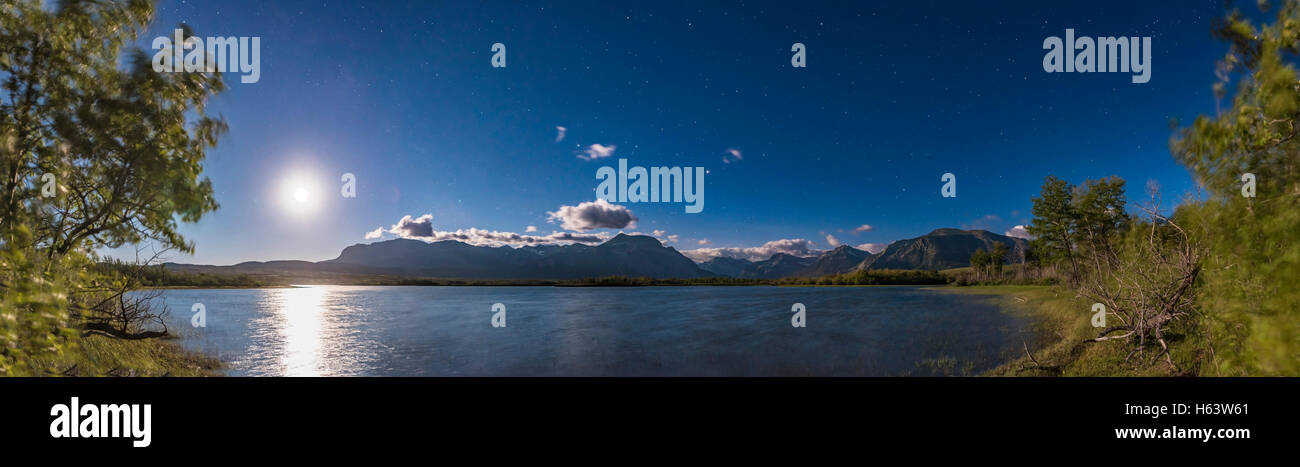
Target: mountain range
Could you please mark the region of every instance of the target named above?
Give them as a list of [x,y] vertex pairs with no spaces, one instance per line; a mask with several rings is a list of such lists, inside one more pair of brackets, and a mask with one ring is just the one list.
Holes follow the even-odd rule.
[[701,263],[699,267],[715,274],[728,277],[770,279],[785,277],[817,277],[869,269],[940,270],[970,266],[970,256],[980,248],[990,252],[998,242],[1008,245],[1007,264],[1023,263],[1029,243],[1024,239],[1000,235],[984,230],[965,230],[945,228],[935,230],[924,236],[896,241],[877,255],[844,244],[815,257],[798,257],[779,253],[766,260],[756,262],[732,258],[717,258]]
[[540,279],[557,280],[612,276],[671,278],[727,277],[765,279],[788,277],[816,277],[868,269],[944,269],[969,266],[969,257],[977,249],[991,250],[995,243],[1006,243],[1009,248],[1008,263],[1024,262],[1027,241],[979,230],[938,229],[924,236],[894,242],[878,255],[844,245],[812,257],[800,257],[780,252],[763,261],[718,257],[698,264],[659,240],[648,236],[620,234],[599,245],[549,245],[514,248],[506,246],[477,246],[451,240],[430,242],[408,239],[398,239],[348,246],[336,258],[319,262],[297,261],[247,262],[229,266],[213,266],[166,263],[165,267],[173,271],[223,274],[338,275],[381,275],[465,279]]
[[990,252],[996,243],[1002,243],[1008,246],[1008,264],[1016,264],[1023,263],[1028,249],[1028,240],[996,234],[985,230],[963,230],[948,228],[941,228],[920,237],[893,242],[874,259],[867,263],[872,269],[929,269],[940,270],[970,266],[971,255],[979,248]]

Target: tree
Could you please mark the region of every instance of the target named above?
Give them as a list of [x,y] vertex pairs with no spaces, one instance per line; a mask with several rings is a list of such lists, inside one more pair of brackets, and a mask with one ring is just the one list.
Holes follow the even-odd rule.
[[980,247],[973,253],[970,260],[972,267],[978,276],[983,274],[983,273],[990,263],[990,254]]
[[[1232,11],[1215,25],[1215,34],[1230,46],[1216,67],[1215,96],[1221,100],[1231,95],[1227,109],[1220,105],[1216,114],[1198,116],[1191,125],[1181,128],[1171,147],[1177,161],[1188,167],[1207,194],[1203,202],[1185,203],[1175,214],[1195,237],[1209,243],[1198,306],[1207,313],[1198,333],[1213,374],[1233,375],[1254,374],[1277,375],[1300,375],[1300,287],[1300,228],[1300,144],[1300,75],[1294,66],[1300,47],[1300,1],[1281,1],[1272,24],[1255,24],[1239,11]],[[1255,197],[1242,196],[1242,182],[1246,173],[1255,175]]]
[[1114,257],[1114,251],[1099,251],[1112,248],[1110,239],[1127,228],[1130,222],[1130,217],[1125,210],[1125,181],[1118,177],[1112,176],[1098,180],[1088,180],[1081,186],[1075,188],[1073,199],[1074,228],[1077,230],[1073,236],[1080,245],[1076,250],[1083,248],[1091,250],[1089,256],[1094,259]]
[[[1196,287],[1206,252],[1201,243],[1174,219],[1161,215],[1159,192],[1153,187],[1150,192],[1151,202],[1140,208],[1148,218],[1133,229],[1117,229],[1089,242],[1095,242],[1085,253],[1090,266],[1079,282],[1080,292],[1097,303],[1104,305],[1111,324],[1098,332],[1097,336],[1084,342],[1119,340],[1129,343],[1129,350],[1125,360],[1145,354],[1148,347],[1158,345],[1153,359],[1162,357],[1173,371],[1181,370],[1173,360],[1167,336],[1177,320],[1190,320],[1197,317]],[[1123,198],[1122,183],[1111,185],[1119,188],[1118,197]]]
[[1039,268],[1044,266],[1042,260],[1038,254],[1037,250],[1034,246],[1034,242],[1031,241],[1028,246],[1024,251],[1024,264]]
[[1127,211],[1124,180],[1113,176],[1098,180],[1086,180],[1081,186],[1073,186],[1054,177],[1048,177],[1040,198],[1034,198],[1034,218],[1029,231],[1038,236],[1036,248],[1058,261],[1068,259],[1071,266],[1071,282],[1081,295],[1105,306],[1112,323],[1086,342],[1123,341],[1131,347],[1127,359],[1146,354],[1148,347],[1159,346],[1154,353],[1177,372],[1166,337],[1176,320],[1195,316],[1195,288],[1205,254],[1200,242],[1175,220],[1161,213],[1158,188],[1151,185],[1151,203],[1141,207],[1147,218],[1138,230]]
[[1074,252],[1074,234],[1078,219],[1073,198],[1073,185],[1054,176],[1048,176],[1043,184],[1040,196],[1032,199],[1033,204],[1032,211],[1033,219],[1026,229],[1035,238],[1031,246],[1038,252],[1038,256],[1044,264],[1052,265],[1064,262],[1069,264],[1073,274],[1077,276],[1079,268]]
[[205,100],[223,90],[222,78],[216,72],[156,73],[145,51],[126,48],[153,19],[152,0],[64,0],[51,8],[38,0],[9,0],[0,7],[0,308],[21,313],[19,324],[1,324],[5,341],[0,370],[16,367],[27,349],[57,348],[44,336],[67,334],[53,331],[94,321],[98,314],[134,312],[103,301],[102,287],[121,278],[99,277],[89,272],[96,248],[152,241],[162,247],[190,251],[194,248],[178,233],[178,222],[193,222],[217,207],[210,181],[200,176],[205,153],[227,129],[223,120],[206,115]]
[[988,256],[989,263],[996,274],[1001,274],[1009,252],[1009,248],[1006,243],[997,242]]
[[[51,257],[66,254],[92,243],[113,247],[150,239],[188,252],[193,248],[177,233],[177,221],[192,222],[217,207],[209,180],[200,178],[205,152],[227,128],[222,120],[205,115],[206,98],[224,89],[218,73],[154,73],[149,56],[139,49],[124,52],[124,43],[132,41],[153,17],[153,3],[142,0],[101,1],[65,0],[53,12],[42,9],[39,1],[27,0],[8,5],[0,27],[0,70],[5,76],[0,106],[4,111],[0,126],[5,138],[4,163],[0,170],[0,231],[14,228],[19,219],[33,224],[36,243]],[[58,196],[40,196],[46,174],[54,175]]]

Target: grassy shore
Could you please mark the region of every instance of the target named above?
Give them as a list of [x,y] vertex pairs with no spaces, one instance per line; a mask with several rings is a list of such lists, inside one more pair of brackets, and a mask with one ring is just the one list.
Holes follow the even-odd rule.
[[83,377],[106,376],[137,376],[152,377],[175,376],[185,377],[208,376],[219,376],[222,365],[218,359],[184,349],[173,339],[158,339],[124,340],[95,335],[76,337],[70,346],[58,356],[42,361],[31,362],[30,368],[43,368],[43,374],[18,375],[14,376],[74,376]]
[[[1086,339],[1095,337],[1096,331],[1091,324],[1091,302],[1064,288],[1055,286],[1010,285],[1006,286],[939,287],[934,289],[952,293],[997,296],[1012,312],[1031,320],[1031,336],[1022,344],[1026,350],[1021,356],[986,373],[990,376],[1170,376],[1180,374],[1167,368],[1162,364],[1152,364],[1140,358],[1125,359],[1127,347],[1119,342],[1085,343]],[[1174,352],[1175,362],[1182,368],[1194,368],[1194,362],[1178,360],[1179,354]]]

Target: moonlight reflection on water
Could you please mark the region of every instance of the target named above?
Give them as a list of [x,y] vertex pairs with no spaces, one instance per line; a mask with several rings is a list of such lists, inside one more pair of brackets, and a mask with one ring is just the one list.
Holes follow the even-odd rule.
[[[1017,356],[1023,340],[1032,340],[1024,319],[1003,311],[993,298],[914,287],[411,287],[311,286],[276,289],[169,290],[162,296],[171,310],[188,310],[195,302],[206,305],[207,327],[190,328],[188,315],[172,314],[173,328],[182,328],[182,345],[223,359],[231,376],[760,376],[955,375],[976,374]],[[807,328],[790,327],[792,303],[805,304]],[[505,304],[508,327],[492,327],[493,303]]]

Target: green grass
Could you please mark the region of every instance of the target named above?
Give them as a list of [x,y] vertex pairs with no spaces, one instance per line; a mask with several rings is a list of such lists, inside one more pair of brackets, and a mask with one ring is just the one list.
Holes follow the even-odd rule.
[[951,284],[965,286],[992,285],[1057,285],[1063,282],[1063,275],[1051,266],[1046,268],[1025,264],[1011,264],[1003,266],[1001,273],[989,270],[979,271],[972,267],[953,268],[938,271]]
[[172,339],[123,340],[96,335],[77,337],[71,346],[59,356],[39,361],[32,362],[31,368],[44,368],[43,373],[24,376],[218,376],[221,365],[220,360],[186,350]]
[[[1024,342],[1032,358],[1022,352],[1021,356],[986,373],[990,376],[1169,376],[1177,374],[1159,363],[1150,363],[1148,358],[1134,357],[1126,361],[1128,347],[1119,341],[1088,343],[1083,341],[1096,336],[1090,321],[1091,302],[1064,288],[1053,286],[1012,285],[934,288],[949,293],[954,293],[998,296],[1011,311],[1030,320],[1032,337]],[[1182,369],[1196,368],[1193,358],[1177,351],[1178,342],[1174,340],[1174,360]]]

